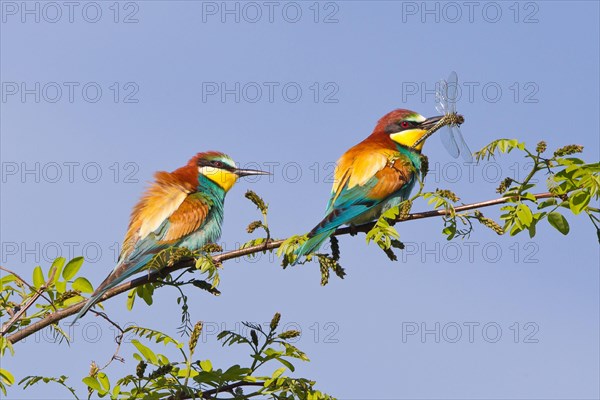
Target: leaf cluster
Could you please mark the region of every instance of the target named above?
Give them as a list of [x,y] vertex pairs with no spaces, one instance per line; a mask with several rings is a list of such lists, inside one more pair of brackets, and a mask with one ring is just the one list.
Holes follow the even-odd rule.
[[[251,353],[247,365],[242,366],[237,364],[224,369],[214,367],[211,360],[195,356],[202,331],[202,322],[196,323],[187,345],[157,330],[136,326],[129,327],[123,331],[138,337],[130,341],[135,350],[133,357],[137,362],[132,373],[115,380],[94,365],[82,381],[88,387],[88,398],[94,396],[113,399],[183,399],[194,398],[217,399],[249,399],[253,398],[329,400],[333,398],[313,388],[316,382],[303,378],[295,378],[287,374],[295,371],[294,361],[309,361],[307,355],[289,342],[301,333],[293,330],[281,332],[277,330],[282,316],[276,312],[267,328],[257,324],[243,323],[250,333],[246,334],[223,330],[216,338],[226,347],[237,345],[249,346]],[[18,383],[25,388],[41,383],[56,383],[66,388],[74,398],[79,399],[75,390],[66,383],[67,377],[52,377],[28,376]],[[179,357],[170,358],[156,350],[157,345],[164,347],[169,346],[174,348]]]

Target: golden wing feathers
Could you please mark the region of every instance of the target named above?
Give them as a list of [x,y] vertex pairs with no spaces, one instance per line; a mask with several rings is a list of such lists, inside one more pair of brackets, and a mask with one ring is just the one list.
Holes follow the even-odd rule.
[[196,193],[186,197],[177,209],[168,219],[169,223],[167,232],[161,240],[163,242],[168,242],[177,240],[199,229],[206,219],[209,211],[209,206],[206,200],[202,194]]
[[155,181],[146,191],[140,200],[134,208],[132,212],[128,229],[123,244],[123,248],[121,254],[121,259],[131,252],[138,241],[143,239],[160,227],[162,223],[174,213],[186,199],[189,194],[194,192],[195,188],[193,184],[179,179],[171,173],[162,171],[155,174]]

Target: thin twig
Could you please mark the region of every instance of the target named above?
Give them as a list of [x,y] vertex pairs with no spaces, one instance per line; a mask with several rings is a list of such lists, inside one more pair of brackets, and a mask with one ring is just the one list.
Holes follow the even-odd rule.
[[[37,289],[32,285],[30,284],[16,273],[7,268],[0,266],[0,270],[2,270],[12,275],[17,279],[27,286],[31,291],[35,291]],[[57,309],[53,302],[46,296],[42,293],[41,296],[43,298],[53,307],[56,312],[58,310]]]
[[47,282],[43,284],[25,304],[21,307],[19,311],[15,313],[11,319],[4,324],[0,333],[3,336],[26,312],[37,300],[43,293],[53,280],[56,272],[56,268],[52,268],[50,272],[50,276]]
[[115,327],[120,333],[120,334],[115,337],[115,341],[117,345],[116,349],[111,358],[103,367],[98,369],[99,372],[105,369],[115,360],[122,362],[124,362],[124,359],[118,355],[122,342],[123,336],[125,332],[117,323],[113,321],[103,312],[99,312],[94,310],[90,310],[90,311],[104,319]]
[[0,266],[0,270],[7,272],[8,274],[12,275],[24,284],[28,286],[31,291],[35,291],[36,289],[35,287],[30,284],[21,277],[16,273],[9,269],[2,266]]
[[[194,259],[177,264],[172,267],[149,273],[115,287],[105,293],[99,301],[103,301],[116,296],[129,290],[156,280],[180,269],[193,267],[195,263]],[[7,339],[13,344],[50,325],[69,316],[77,313],[84,305],[86,300],[48,315],[42,319],[8,336]],[[220,263],[227,260],[238,258],[248,255],[279,248],[285,240],[276,240],[254,246],[222,253],[213,257],[214,263]],[[514,199],[510,197],[501,197],[501,198],[455,207],[453,212],[460,212],[502,204]],[[443,216],[451,213],[443,209],[410,214],[395,222],[402,222],[412,220]],[[338,236],[358,232],[367,232],[374,226],[373,222],[353,227],[346,227],[335,230],[334,235]],[[533,195],[537,199],[557,197],[553,194],[548,192]]]

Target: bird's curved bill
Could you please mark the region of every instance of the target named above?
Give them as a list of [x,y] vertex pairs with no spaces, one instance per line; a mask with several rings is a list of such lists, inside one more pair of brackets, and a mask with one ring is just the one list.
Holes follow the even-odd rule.
[[428,118],[419,125],[419,127],[425,130],[429,130],[433,128],[442,121],[445,117],[446,116],[434,116],[436,117],[432,117]]
[[250,169],[235,169],[233,172],[240,177],[248,176],[253,175],[271,175],[271,173],[265,171]]
[[428,118],[424,121],[419,124],[419,127],[427,132],[411,147],[415,147],[430,137],[434,133],[438,130],[445,125],[451,122],[448,119],[448,115],[444,115],[442,116],[436,116]]

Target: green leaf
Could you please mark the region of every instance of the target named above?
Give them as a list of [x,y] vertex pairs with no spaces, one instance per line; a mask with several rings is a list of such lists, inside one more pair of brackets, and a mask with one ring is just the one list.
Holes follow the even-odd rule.
[[203,371],[208,372],[212,371],[212,364],[210,360],[204,360],[199,362],[200,366],[201,367]]
[[64,301],[63,304],[65,306],[69,306],[80,302],[86,300],[84,297],[78,295],[69,298]]
[[65,280],[69,280],[73,278],[77,273],[81,267],[84,261],[84,257],[76,257],[69,261],[65,267],[62,273],[62,275]]
[[526,192],[522,194],[522,198],[525,199],[529,200],[533,202],[536,202],[537,200],[535,196],[532,193]]
[[9,350],[10,354],[14,356],[14,349],[12,343],[3,336],[0,336],[0,357],[4,356],[5,353],[7,349]]
[[514,236],[522,231],[523,231],[524,227],[520,224],[518,220],[516,220],[514,224],[510,230],[509,234],[512,236]]
[[584,190],[585,191],[579,191],[569,197],[569,203],[571,211],[576,215],[583,211],[590,201],[591,197],[589,192]]
[[116,385],[113,389],[111,396],[113,398],[117,398],[120,393],[121,393],[120,389],[120,385]]
[[539,209],[545,208],[551,206],[553,206],[557,204],[557,200],[554,198],[550,198],[552,199],[545,200],[539,203],[538,208]]
[[93,293],[93,287],[89,281],[85,278],[83,277],[79,277],[73,282],[72,287],[73,289],[85,293]]
[[109,391],[110,387],[110,382],[107,376],[104,372],[99,372],[97,376],[98,380],[102,386],[103,390],[105,393]]
[[286,367],[281,367],[274,371],[271,378],[274,379],[276,379],[281,376],[286,369]]
[[533,222],[533,223],[529,225],[528,230],[528,231],[530,238],[531,238],[535,237],[536,233],[536,221]]
[[212,258],[208,257],[204,256],[206,257],[201,257],[197,259],[196,263],[196,267],[198,270],[199,268],[201,273],[203,273],[214,267],[214,265],[212,261]]
[[567,221],[564,217],[564,216],[557,212],[552,212],[548,214],[548,221],[550,224],[552,226],[564,235],[567,235],[569,232],[569,225]]
[[44,286],[45,281],[43,272],[40,266],[36,266],[33,272],[33,284],[36,289],[39,289],[43,284]]
[[557,158],[556,160],[559,165],[563,165],[567,166],[574,165],[579,165],[584,164],[584,161],[578,158],[573,157],[570,157],[566,158]]
[[14,275],[10,274],[6,275],[1,278],[0,279],[0,291],[3,291],[4,289],[4,285],[5,285],[13,281],[15,281],[16,277]]
[[[153,340],[157,343],[163,343],[165,346],[170,343],[174,344],[178,348],[182,348],[184,344],[159,331],[154,330],[149,328],[145,328],[137,326],[130,326],[124,330],[124,333],[130,332],[134,332],[137,336],[144,337],[149,340]],[[168,359],[165,358],[165,359],[168,364]]]
[[61,340],[65,338],[67,342],[70,342],[71,340],[68,334],[57,324],[52,324],[51,327],[55,332],[54,331],[54,336],[56,339],[59,335],[61,336]]
[[131,290],[130,290],[128,294],[127,299],[126,306],[128,311],[132,310],[135,301],[136,295],[136,290],[135,288]]
[[137,295],[143,299],[147,304],[148,305],[152,305],[153,301],[153,297],[154,286],[151,284],[147,284],[140,286],[136,289]]
[[292,372],[296,371],[295,370],[295,366],[294,368],[293,364],[286,360],[278,357],[278,358],[275,359],[280,362],[284,365]]
[[519,220],[524,227],[528,227],[531,223],[533,219],[533,215],[529,207],[521,203],[517,206],[516,211],[516,215]]
[[451,225],[446,227],[442,230],[442,233],[447,236],[447,240],[452,240],[456,234],[456,227],[455,225]]
[[193,378],[199,375],[199,372],[193,369],[190,369],[186,368],[184,369],[180,369],[177,374],[177,376],[184,378],[191,377],[189,378]]
[[88,376],[82,379],[82,380],[84,384],[100,393],[102,393],[103,390],[100,384],[100,382],[94,377]]
[[66,292],[66,282],[64,281],[56,281],[55,283],[55,287],[57,291],[57,292],[61,294]]
[[49,274],[52,270],[52,268],[56,267],[56,271],[54,276],[53,283],[57,282],[61,275],[62,270],[66,260],[64,257],[57,257],[53,262],[50,269]]
[[131,342],[146,359],[147,360],[154,365],[157,365],[158,363],[157,357],[153,351],[149,348],[141,343],[136,339],[132,339]]
[[7,385],[13,385],[15,381],[14,376],[8,371],[4,369],[0,368],[0,380],[6,384]]
[[509,142],[506,140],[500,140],[502,141],[498,141],[498,149],[502,152],[506,152],[507,148],[508,150],[508,146]]
[[160,365],[165,365],[170,364],[170,363],[169,359],[165,356],[161,354],[159,354],[157,355],[158,359]]

